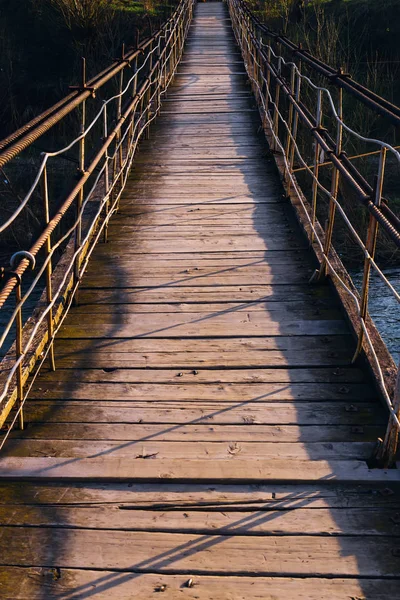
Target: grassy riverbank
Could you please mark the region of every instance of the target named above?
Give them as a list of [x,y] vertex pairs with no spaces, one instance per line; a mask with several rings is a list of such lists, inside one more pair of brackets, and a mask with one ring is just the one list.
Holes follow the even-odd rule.
[[250,4],[262,19],[275,30],[282,31],[295,42],[301,43],[319,58],[335,67],[341,66],[356,79],[396,104],[400,104],[400,46],[398,42],[400,31],[400,0],[250,0]]
[[150,35],[169,14],[175,4],[173,0],[144,0],[140,2],[132,0],[91,0],[74,2],[66,0],[0,0],[0,139],[57,101],[68,92],[68,86],[76,83],[79,79],[81,56],[87,59],[88,77],[92,76],[120,55],[123,41],[127,46],[135,46],[138,34],[141,39]]

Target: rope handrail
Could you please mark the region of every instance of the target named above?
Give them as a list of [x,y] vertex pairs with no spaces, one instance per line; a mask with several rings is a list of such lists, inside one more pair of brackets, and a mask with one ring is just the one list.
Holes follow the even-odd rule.
[[[295,62],[287,60],[264,39],[264,35],[282,39],[263,26],[252,14],[243,0],[228,0],[233,29],[244,59],[247,73],[254,91],[265,130],[270,140],[271,148],[281,166],[283,183],[289,197],[293,195],[300,208],[306,231],[319,259],[320,267],[312,278],[314,282],[323,281],[328,275],[351,301],[355,315],[353,326],[358,332],[357,347],[353,362],[364,349],[390,415],[386,435],[377,452],[378,462],[386,466],[394,460],[400,427],[400,390],[394,380],[394,364],[368,313],[369,288],[371,272],[375,272],[396,300],[400,303],[400,294],[376,262],[376,247],[378,224],[396,246],[400,248],[400,230],[398,218],[383,201],[383,190],[388,152],[400,165],[400,152],[385,141],[366,137],[347,125],[343,116],[343,101],[342,86],[338,86],[338,98],[336,102],[329,89],[315,83],[309,75],[304,74]],[[342,222],[364,257],[364,274],[360,296],[333,248],[332,237],[336,223],[335,214],[340,215]],[[348,138],[354,138],[364,143],[378,145],[379,163],[373,186],[369,185],[357,168],[351,164],[344,151],[344,131]],[[339,180],[348,184],[369,216],[367,239],[363,241],[340,198]],[[316,217],[323,195],[328,199],[328,217],[324,228]],[[325,160],[332,165],[330,188],[320,178],[320,166]],[[301,171],[311,179],[311,186],[300,184],[296,177],[295,159],[301,166]],[[308,107],[311,94],[305,94],[304,85],[312,92],[312,98],[316,98],[316,107]],[[309,166],[310,160],[303,154],[308,151],[313,157],[313,164]],[[324,125],[328,122],[330,129],[335,128],[334,136]],[[379,112],[386,109],[384,100],[380,105]],[[300,123],[303,127],[301,139],[299,132]],[[386,364],[382,364],[382,347]],[[393,114],[400,111],[396,106]],[[326,105],[330,111],[326,115]]]
[[[82,87],[78,92],[70,95],[1,143],[0,161],[8,162],[75,109],[80,107],[81,128],[79,135],[56,151],[42,153],[35,177],[27,193],[11,216],[0,227],[0,233],[7,231],[38,192],[42,197],[44,213],[39,233],[30,248],[14,255],[10,271],[6,272],[0,295],[0,308],[7,304],[15,292],[15,306],[2,329],[0,337],[0,349],[13,334],[13,344],[3,360],[3,371],[0,381],[0,425],[4,423],[12,408],[17,405],[10,426],[0,445],[1,450],[15,422],[24,427],[23,409],[26,398],[44,360],[49,358],[51,367],[55,369],[54,338],[65,318],[72,303],[94,247],[101,237],[106,241],[109,220],[117,210],[140,139],[148,136],[149,127],[160,111],[161,100],[174,76],[179,62],[192,16],[193,0],[181,0],[174,13],[154,36]],[[50,204],[49,167],[68,151],[75,148],[79,151],[79,177],[72,179],[70,191],[57,207],[54,215],[50,217]],[[86,102],[91,96],[93,87],[99,88],[116,77],[118,90],[105,99],[90,121],[86,124]],[[35,319],[23,327],[22,309],[39,285],[44,275],[46,280],[41,302],[34,313]],[[45,252],[24,295],[22,289],[25,273],[35,262],[41,250]],[[66,245],[62,267],[53,273],[55,255]],[[95,137],[94,152],[86,164],[85,141],[92,144]],[[72,207],[76,211],[72,224],[65,218]],[[26,382],[35,361],[38,367],[26,386]],[[86,213],[92,204],[96,208],[94,212]],[[133,70],[125,77],[128,68]],[[64,223],[61,233],[58,226]],[[100,200],[94,195],[100,193]]]

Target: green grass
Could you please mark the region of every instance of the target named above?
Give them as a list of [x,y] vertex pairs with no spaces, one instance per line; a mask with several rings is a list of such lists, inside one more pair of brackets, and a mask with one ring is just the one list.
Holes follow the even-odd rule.
[[136,45],[138,33],[141,40],[158,29],[160,23],[167,18],[176,4],[176,0],[146,0],[142,2],[135,0],[111,0],[107,5],[110,10],[102,14],[98,22],[83,22],[79,19],[68,24],[49,0],[0,0],[0,139],[68,93],[69,86],[76,84],[80,76],[81,56],[86,57],[88,77],[93,76],[120,55],[123,42],[127,47]]

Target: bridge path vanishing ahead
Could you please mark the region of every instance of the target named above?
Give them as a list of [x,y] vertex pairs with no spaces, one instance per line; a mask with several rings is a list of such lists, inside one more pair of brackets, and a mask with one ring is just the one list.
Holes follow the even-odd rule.
[[241,58],[234,41],[226,7],[221,3],[198,4],[180,70],[149,140],[143,143],[118,214],[109,228],[109,243],[98,246],[79,294],[79,306],[73,308],[56,344],[57,372],[42,372],[26,408],[27,431],[13,433],[2,460],[14,465],[19,479],[0,483],[0,511],[2,523],[1,598],[38,600],[56,598],[151,598],[161,591],[164,598],[237,599],[384,599],[397,597],[400,571],[399,544],[399,490],[393,474],[367,470],[366,462],[387,420],[366,373],[349,364],[355,345],[330,287],[307,284],[315,264],[287,200],[283,198],[277,173],[260,130],[260,124]]

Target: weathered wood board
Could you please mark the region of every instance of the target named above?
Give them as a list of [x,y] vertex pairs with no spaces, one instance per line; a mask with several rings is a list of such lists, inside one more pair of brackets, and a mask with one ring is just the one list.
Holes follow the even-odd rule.
[[13,432],[0,457],[0,598],[7,600],[54,600],[91,597],[101,600],[149,600],[153,598],[214,600],[392,600],[400,595],[400,471],[369,469],[368,462],[388,418],[363,363],[351,364],[355,345],[339,303],[328,285],[309,285],[315,264],[283,192],[270,152],[260,133],[258,115],[224,3],[198,3],[185,52],[174,81],[163,102],[161,115],[138,153],[117,214],[110,224],[107,243],[96,247],[79,291],[79,305],[72,308],[56,342],[56,372],[44,370],[35,382],[25,408],[26,430]]

